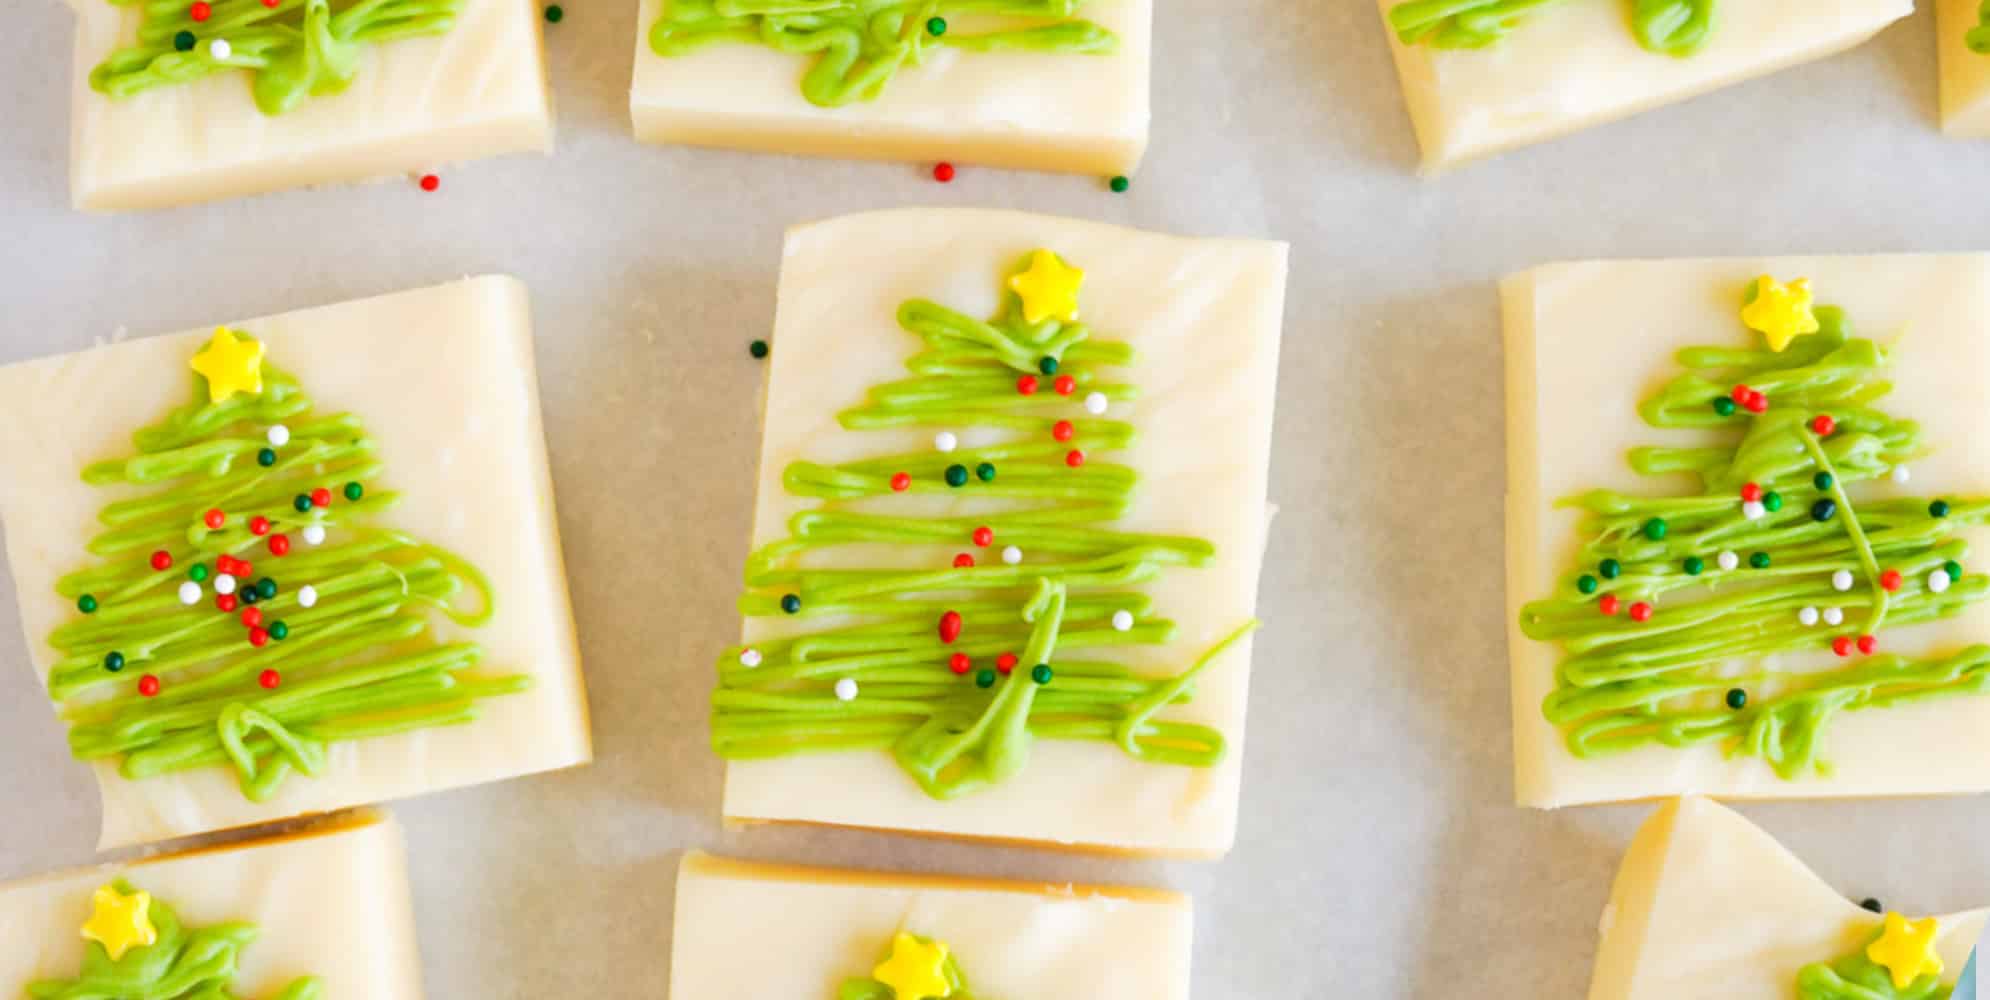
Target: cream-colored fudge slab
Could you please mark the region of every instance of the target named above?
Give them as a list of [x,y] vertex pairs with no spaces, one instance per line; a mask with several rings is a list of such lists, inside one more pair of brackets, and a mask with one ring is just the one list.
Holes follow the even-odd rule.
[[147,209],[333,182],[369,179],[510,152],[552,149],[552,111],[545,73],[538,5],[531,0],[464,0],[457,22],[445,35],[400,40],[369,48],[357,77],[342,95],[312,98],[283,115],[265,115],[255,106],[247,73],[223,73],[114,100],[90,88],[90,70],[137,34],[141,4],[114,5],[108,0],[70,0],[79,17],[72,99],[71,181],[73,202],[81,209],[99,211]]
[[717,44],[667,59],[651,50],[648,35],[667,0],[641,0],[630,104],[638,140],[819,156],[908,161],[950,161],[1004,167],[1107,175],[1132,172],[1143,154],[1148,135],[1152,0],[1089,0],[1079,12],[1119,36],[1116,51],[1101,55],[1024,52],[968,52],[944,46],[933,47],[922,65],[902,68],[878,98],[831,109],[809,103],[799,89],[809,59],[753,44]]
[[[1720,6],[1712,36],[1700,50],[1684,58],[1651,53],[1638,45],[1627,16],[1628,4],[1614,0],[1563,0],[1529,12],[1504,40],[1479,50],[1440,50],[1424,45],[1406,46],[1388,32],[1426,169],[1438,169],[1611,121],[1850,48],[1913,10],[1912,0],[1749,0]],[[1400,0],[1379,0],[1384,14]]]
[[[1689,798],[1664,804],[1641,828],[1625,857],[1600,923],[1601,940],[1589,1000],[1784,1000],[1795,995],[1796,974],[1806,965],[1855,953],[1877,931],[1882,919],[1835,892],[1769,835],[1730,810],[1706,799]],[[1938,917],[1937,952],[1944,963],[1943,980],[1954,982],[1978,937],[1987,913],[1981,909]]]
[[[1990,256],[1895,256],[1569,263],[1547,266],[1509,278],[1504,285],[1508,423],[1508,607],[1518,800],[1537,807],[1693,793],[1752,798],[1903,795],[1968,792],[1990,787],[1990,698],[1956,695],[1909,706],[1838,713],[1822,731],[1821,753],[1832,773],[1785,780],[1754,755],[1726,756],[1715,743],[1682,750],[1656,746],[1579,761],[1540,712],[1562,651],[1519,633],[1519,607],[1552,592],[1580,548],[1577,511],[1554,508],[1555,500],[1595,487],[1654,492],[1698,489],[1694,480],[1643,481],[1627,467],[1627,449],[1644,442],[1694,443],[1691,432],[1653,431],[1636,416],[1638,400],[1679,372],[1672,354],[1687,344],[1746,345],[1754,337],[1738,321],[1739,297],[1757,274],[1810,278],[1819,303],[1843,306],[1853,332],[1894,347],[1893,392],[1879,405],[1920,422],[1930,455],[1912,464],[1910,484],[1860,483],[1854,495],[1984,495],[1990,488],[1990,403],[1979,389],[1990,358]],[[1884,630],[1884,649],[1909,656],[1946,653],[1990,638],[1990,607],[1979,604],[1950,620]],[[1818,651],[1776,661],[1795,668],[1842,666],[1825,648],[1821,631]],[[1990,533],[1977,529],[1964,534],[1972,547],[1964,565],[1990,555]]]
[[1975,138],[1990,137],[1990,57],[1970,51],[1965,41],[1967,33],[1979,24],[1978,4],[1969,0],[1936,0],[1937,46],[1940,74],[1940,110],[1942,131],[1953,136]]
[[[526,289],[515,278],[483,276],[446,285],[231,324],[267,343],[267,361],[296,375],[321,412],[353,412],[377,441],[386,470],[381,484],[403,495],[381,521],[460,554],[488,574],[495,589],[496,616],[485,628],[463,630],[438,617],[437,636],[474,639],[486,650],[481,670],[530,675],[530,690],[483,702],[478,722],[332,746],[324,777],[292,776],[268,802],[247,801],[231,770],[216,768],[136,781],[121,778],[111,763],[96,766],[104,802],[103,847],[147,842],[386,800],[584,763],[591,757],[586,703],[565,583],[540,417]],[[55,655],[46,640],[52,628],[76,613],[53,589],[56,578],[91,561],[82,548],[112,491],[86,486],[79,473],[88,462],[131,452],[130,434],[188,400],[188,361],[211,331],[204,328],[0,368],[0,393],[40,419],[0,423],[0,515],[32,660],[44,679]]]
[[75,978],[87,949],[78,931],[91,912],[93,890],[121,876],[172,908],[191,928],[238,921],[254,924],[260,933],[243,953],[237,984],[245,997],[269,997],[299,976],[321,978],[328,999],[419,1000],[422,990],[402,831],[390,816],[362,813],[302,834],[132,863],[65,872],[0,887],[0,996],[23,997],[26,983],[43,978]]
[[1189,898],[1169,892],[844,871],[749,863],[692,852],[679,868],[674,928],[670,1000],[756,1000],[763,997],[830,998],[844,979],[868,976],[900,929],[948,944],[975,995],[1043,1000],[1187,1000],[1194,915]]
[[[782,490],[782,469],[797,458],[828,463],[930,446],[931,430],[849,432],[838,426],[836,413],[861,401],[870,385],[907,377],[904,363],[921,345],[894,322],[899,303],[922,296],[977,317],[995,310],[1003,278],[1035,247],[1051,248],[1086,273],[1079,314],[1102,337],[1127,341],[1139,354],[1124,376],[1142,395],[1112,413],[1139,428],[1134,446],[1111,457],[1138,470],[1141,486],[1122,526],[1125,530],[1198,535],[1214,543],[1218,556],[1205,568],[1170,570],[1149,586],[1159,613],[1179,623],[1177,641],[1162,647],[1129,647],[1123,661],[1146,673],[1178,672],[1252,616],[1267,524],[1266,488],[1286,254],[1283,243],[1169,237],[1087,222],[1009,212],[911,209],[849,216],[789,231],[781,273],[753,541],[755,547],[785,537],[788,516],[813,505]],[[1195,699],[1175,716],[1216,726],[1230,743],[1224,761],[1208,769],[1142,764],[1110,745],[1038,740],[1022,773],[996,788],[943,803],[929,798],[886,752],[819,754],[729,764],[724,809],[728,819],[817,822],[1160,853],[1221,855],[1234,839],[1250,652],[1248,642],[1231,650],[1198,679]],[[777,634],[781,622],[754,618],[745,624],[746,642]],[[945,514],[956,501],[934,496],[928,509]],[[915,510],[911,497],[894,499],[894,511]],[[847,547],[828,551],[831,559],[853,556]]]

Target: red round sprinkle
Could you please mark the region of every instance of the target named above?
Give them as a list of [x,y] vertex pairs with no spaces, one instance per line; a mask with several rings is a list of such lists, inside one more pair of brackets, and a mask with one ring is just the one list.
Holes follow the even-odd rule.
[[216,597],[216,607],[222,612],[227,613],[231,613],[236,609],[238,602],[236,595],[232,594],[223,594]]
[[1831,642],[1831,648],[1835,654],[1842,657],[1851,655],[1852,643],[1850,637],[1841,635],[1833,638]]
[[321,508],[328,507],[332,501],[332,495],[330,489],[323,487],[318,487],[311,492],[310,497],[313,506]]
[[911,482],[911,478],[909,474],[904,472],[898,472],[893,475],[890,480],[890,486],[893,491],[898,492],[904,492],[910,489]]
[[1069,420],[1059,420],[1053,425],[1052,434],[1055,440],[1062,442],[1070,441],[1075,434],[1075,427]]
[[1872,635],[1868,634],[1859,636],[1856,642],[1857,647],[1862,654],[1872,654],[1876,648],[1876,638]]
[[267,544],[268,548],[272,555],[280,557],[289,554],[291,543],[287,535],[279,533],[270,537]]
[[1067,465],[1074,468],[1082,466],[1085,460],[1085,457],[1082,451],[1074,449],[1068,452],[1065,459]]
[[1889,592],[1896,591],[1901,587],[1903,580],[1902,576],[1897,570],[1889,569],[1882,572],[1880,576],[1880,585]]
[[266,535],[271,529],[271,522],[265,517],[258,515],[251,518],[249,522],[249,527],[252,534],[258,536]]
[[434,174],[426,174],[420,178],[419,185],[422,190],[426,192],[433,192],[439,189],[440,180],[438,176]]
[[1628,611],[1629,618],[1636,622],[1646,622],[1653,616],[1653,609],[1650,604],[1643,602],[1636,602],[1631,605]]
[[1740,496],[1744,502],[1755,502],[1760,501],[1763,495],[1763,490],[1758,483],[1748,482],[1741,489]]
[[197,0],[190,5],[189,16],[196,22],[205,22],[212,16],[212,6],[204,0]]
[[961,652],[955,652],[949,660],[949,668],[955,675],[965,675],[972,668],[972,661],[968,654]]
[[1753,390],[1745,384],[1740,384],[1735,386],[1731,393],[1731,398],[1738,404],[1745,404],[1753,393]]
[[225,524],[225,515],[220,509],[210,509],[204,514],[203,523],[211,530],[218,530]]
[[1827,414],[1820,414],[1813,418],[1810,424],[1811,430],[1819,436],[1828,436],[1835,430],[1835,419]]
[[258,679],[260,686],[266,689],[275,689],[281,684],[281,676],[279,672],[273,669],[267,669],[261,672]]
[[1754,413],[1758,414],[1766,411],[1768,407],[1766,396],[1761,392],[1751,390],[1749,398],[1742,403],[1743,407]]
[[233,559],[231,574],[240,577],[247,577],[252,575],[253,567],[249,562],[239,559]]
[[232,555],[226,554],[222,554],[216,557],[215,564],[215,568],[217,572],[235,575],[234,567],[236,560]]
[[267,8],[274,9],[280,5],[281,0],[262,0],[263,5]]
[[950,610],[943,613],[938,624],[938,634],[943,643],[952,644],[959,636],[963,627],[963,620],[958,612]]
[[161,550],[155,552],[150,556],[149,563],[154,570],[163,570],[170,569],[173,564],[173,559],[169,552]]
[[269,633],[263,628],[259,626],[250,629],[248,635],[248,640],[251,645],[255,647],[261,647],[266,645],[269,640]]
[[1615,594],[1605,594],[1597,601],[1600,612],[1608,616],[1614,616],[1618,612],[1620,605],[1620,599]]
[[1039,387],[1039,381],[1036,375],[1025,374],[1019,377],[1016,384],[1018,393],[1022,395],[1033,395]]
[[1005,651],[997,657],[996,664],[998,670],[1003,674],[1010,674],[1018,663],[1017,655]]
[[1076,385],[1075,377],[1067,374],[1056,376],[1053,382],[1054,390],[1060,395],[1069,396],[1074,392]]
[[138,682],[138,691],[141,696],[149,698],[159,694],[162,684],[156,676],[147,674],[141,677]]
[[973,531],[971,537],[974,544],[981,547],[986,547],[992,544],[995,535],[989,526],[978,526]]
[[971,568],[976,564],[973,556],[967,553],[960,553],[955,556],[953,563],[954,568]]
[[954,167],[951,163],[942,162],[933,166],[932,175],[935,180],[941,183],[950,183],[954,179],[956,172]]
[[241,610],[240,621],[244,627],[252,628],[262,625],[262,610],[254,605]]

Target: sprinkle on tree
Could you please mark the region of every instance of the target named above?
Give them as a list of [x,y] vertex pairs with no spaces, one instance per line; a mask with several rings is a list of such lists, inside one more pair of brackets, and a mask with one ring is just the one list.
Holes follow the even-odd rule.
[[[1818,743],[1834,713],[1982,691],[1990,684],[1990,646],[1977,645],[1933,659],[1912,659],[1884,652],[1886,628],[1951,617],[1984,597],[1990,579],[1963,571],[1967,548],[1957,530],[1990,521],[1990,504],[1979,498],[1871,497],[1861,484],[1908,481],[1907,462],[1925,452],[1917,425],[1883,411],[1888,356],[1872,341],[1852,336],[1840,309],[1813,306],[1807,282],[1780,283],[1766,276],[1751,285],[1740,316],[1767,348],[1690,347],[1676,355],[1685,371],[1639,407],[1653,428],[1721,431],[1720,443],[1703,447],[1645,446],[1631,450],[1628,461],[1643,476],[1696,476],[1702,489],[1680,496],[1640,497],[1599,489],[1564,501],[1585,511],[1586,546],[1556,596],[1523,607],[1521,625],[1529,638],[1558,643],[1566,653],[1543,711],[1583,758],[1660,743],[1675,748],[1714,740],[1730,751],[1760,756],[1786,780],[1829,769]],[[1845,662],[1835,669],[1785,669],[1777,656],[1828,651]]]

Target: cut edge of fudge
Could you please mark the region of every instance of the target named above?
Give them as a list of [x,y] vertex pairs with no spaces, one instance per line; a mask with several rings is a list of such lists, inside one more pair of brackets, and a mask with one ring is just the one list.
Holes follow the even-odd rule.
[[876,889],[1002,892],[1057,900],[1096,899],[1167,905],[1192,905],[1192,898],[1185,893],[1157,888],[1065,882],[1043,882],[992,877],[919,873],[899,873],[870,869],[826,867],[789,863],[753,861],[694,850],[687,851],[679,865],[679,873],[743,881],[786,883],[800,882]]

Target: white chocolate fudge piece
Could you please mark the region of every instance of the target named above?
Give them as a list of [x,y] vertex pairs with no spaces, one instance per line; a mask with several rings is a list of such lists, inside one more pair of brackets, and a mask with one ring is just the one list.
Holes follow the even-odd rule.
[[242,951],[229,996],[270,997],[302,976],[319,979],[326,998],[365,997],[374,1000],[420,1000],[422,990],[403,840],[399,824],[384,814],[364,812],[345,816],[293,835],[40,877],[0,887],[0,924],[9,930],[0,950],[0,996],[21,997],[30,981],[76,979],[89,944],[78,931],[92,917],[94,891],[120,878],[170,908],[189,931],[237,921],[253,925],[257,933]]
[[[1643,49],[1633,33],[1625,3],[1614,0],[1561,0],[1526,12],[1507,36],[1485,48],[1444,50],[1424,44],[1406,45],[1390,29],[1397,67],[1426,167],[1434,170],[1608,122],[1850,48],[1913,10],[1910,0],[1747,0],[1718,3],[1711,35],[1699,50],[1679,57]],[[1401,0],[1379,0],[1384,16]]]
[[[1892,392],[1875,405],[1894,416],[1918,421],[1927,456],[1911,461],[1911,481],[1860,482],[1855,493],[1865,498],[1979,496],[1990,490],[1990,406],[1975,386],[1990,360],[1990,257],[1974,254],[1566,263],[1546,266],[1511,277],[1503,284],[1508,406],[1507,588],[1518,801],[1541,808],[1689,793],[1741,798],[1880,796],[1972,792],[1990,787],[1990,698],[1956,693],[1913,703],[1837,711],[1821,730],[1818,757],[1830,770],[1782,779],[1760,755],[1728,752],[1721,738],[1677,748],[1655,744],[1579,759],[1542,711],[1565,653],[1557,643],[1531,640],[1520,632],[1521,607],[1567,589],[1582,541],[1579,512],[1555,502],[1597,487],[1655,497],[1696,491],[1696,480],[1638,477],[1625,460],[1633,445],[1708,443],[1690,431],[1653,429],[1640,419],[1637,404],[1681,371],[1674,353],[1688,344],[1760,349],[1762,338],[1744,329],[1737,314],[1745,290],[1759,275],[1809,279],[1817,304],[1842,306],[1851,332],[1889,349]],[[1913,658],[1944,656],[1990,639],[1990,607],[1976,602],[1950,618],[1883,629],[1881,651]],[[1832,631],[1819,625],[1816,650],[1732,664],[1742,686],[1757,666],[1798,671],[1842,668],[1860,661],[1839,659],[1826,647]],[[1966,527],[1965,570],[1990,550],[1990,534]]]
[[[591,756],[586,703],[565,583],[539,408],[526,289],[512,277],[482,278],[233,324],[265,345],[267,363],[295,376],[321,416],[349,411],[378,444],[379,485],[402,495],[376,522],[455,553],[489,576],[495,616],[483,627],[464,628],[436,615],[433,639],[477,642],[485,652],[478,671],[529,677],[528,690],[479,701],[476,721],[331,744],[322,776],[290,775],[264,803],[248,800],[232,767],[210,767],[133,780],[121,776],[114,758],[95,765],[104,801],[103,847],[122,846],[382,801],[585,763]],[[40,418],[0,427],[0,463],[11,472],[0,486],[0,514],[31,660],[45,681],[57,656],[50,630],[79,618],[74,598],[57,595],[57,578],[96,562],[86,551],[108,491],[85,483],[80,472],[90,462],[132,454],[132,433],[190,399],[189,363],[212,329],[136,340],[0,369],[0,391]],[[256,574],[283,576],[283,562],[257,545]],[[315,605],[321,615],[339,606],[330,592]],[[304,581],[291,579],[283,592],[297,602]],[[307,554],[307,535],[292,543]]]
[[858,159],[969,163],[1001,167],[1107,175],[1132,173],[1147,146],[1153,0],[1087,0],[1077,15],[1102,26],[1118,37],[1114,51],[1100,54],[1015,51],[976,52],[941,45],[928,51],[922,64],[902,67],[876,98],[832,108],[815,105],[803,96],[801,81],[814,56],[786,53],[755,43],[717,43],[666,59],[652,50],[649,36],[668,0],[641,0],[630,106],[638,140]]
[[[1169,237],[1088,222],[1009,212],[946,209],[869,212],[796,228],[788,233],[780,282],[753,538],[754,549],[787,537],[789,516],[820,503],[783,490],[783,470],[797,459],[828,463],[936,448],[933,427],[849,432],[838,424],[838,412],[863,402],[870,386],[907,378],[906,361],[923,347],[894,320],[902,302],[923,298],[976,318],[992,315],[1002,299],[1002,280],[1034,249],[1047,248],[1084,272],[1080,317],[1099,338],[1129,344],[1138,357],[1107,377],[1136,386],[1139,396],[1107,414],[1137,427],[1132,445],[1105,458],[1138,471],[1138,489],[1115,530],[1198,536],[1214,544],[1215,557],[1202,567],[1169,568],[1143,587],[1154,600],[1154,613],[1178,624],[1173,641],[1083,652],[1084,659],[1117,660],[1143,676],[1174,676],[1252,617],[1269,519],[1266,491],[1286,256],[1283,243]],[[1196,680],[1193,701],[1171,707],[1160,717],[1214,726],[1229,746],[1213,768],[1138,761],[1112,743],[1037,739],[1025,767],[1004,782],[945,802],[929,796],[886,751],[818,752],[729,763],[724,808],[728,820],[809,822],[1130,852],[1215,856],[1227,851],[1235,836],[1250,653],[1247,639],[1220,655]],[[880,510],[960,515],[984,512],[973,501],[914,491]],[[811,566],[881,566],[873,546],[843,546],[810,553]],[[777,615],[746,619],[744,642],[763,642],[811,625]],[[997,566],[1003,541],[978,550],[963,537],[958,545],[927,553],[938,567],[964,549]],[[1082,430],[1087,413],[1073,396],[1069,413]],[[944,673],[947,654],[936,649],[934,667]]]
[[[1829,962],[1860,952],[1882,928],[1882,919],[1835,892],[1771,837],[1739,815],[1707,799],[1691,798],[1666,803],[1642,826],[1626,854],[1600,922],[1601,941],[1589,996],[1591,1000],[1663,1000],[1688,996],[1701,1000],[1783,1000],[1795,996],[1798,972],[1812,963]],[[1944,967],[1942,981],[1953,983],[1981,932],[1986,910],[1938,916],[1934,950]]]
[[1952,136],[1974,138],[1990,137],[1990,57],[1973,51],[1965,44],[1968,33],[1980,24],[1979,3],[1968,0],[1936,0],[1937,45],[1940,73],[1941,126],[1944,132]]
[[1037,884],[835,870],[751,863],[692,852],[681,863],[678,879],[669,996],[678,1000],[742,1000],[770,996],[830,1000],[844,981],[870,977],[904,931],[945,945],[976,997],[1031,997],[1040,1000],[1187,1000],[1194,919],[1188,897],[1156,890]]
[[447,34],[409,38],[366,46],[356,78],[341,95],[313,97],[282,114],[264,114],[254,102],[248,73],[222,72],[185,84],[167,84],[116,100],[92,88],[89,74],[107,55],[136,38],[142,5],[95,0],[70,0],[78,19],[72,98],[71,182],[74,205],[89,211],[142,210],[328,183],[376,178],[505,153],[552,150],[552,112],[545,72],[538,5],[532,0],[466,0]]

